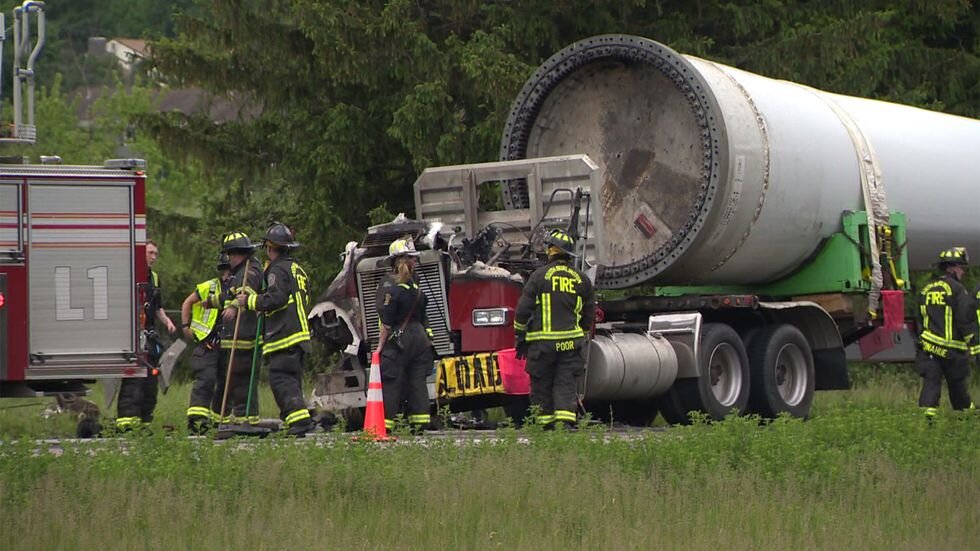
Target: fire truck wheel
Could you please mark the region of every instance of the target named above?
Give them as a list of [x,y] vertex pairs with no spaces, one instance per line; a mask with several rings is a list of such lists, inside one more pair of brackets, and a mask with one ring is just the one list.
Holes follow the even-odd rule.
[[751,410],[763,416],[771,418],[785,412],[797,418],[807,418],[813,402],[815,380],[814,365],[811,349],[804,335],[795,326],[784,324],[767,327],[761,330],[749,347],[748,355],[752,381],[750,399]]
[[750,378],[749,365],[745,348],[740,337],[730,326],[720,323],[710,323],[703,326],[699,356],[699,378],[683,380],[676,384],[688,409],[705,412],[712,420],[722,420],[733,411],[747,412],[750,388]]

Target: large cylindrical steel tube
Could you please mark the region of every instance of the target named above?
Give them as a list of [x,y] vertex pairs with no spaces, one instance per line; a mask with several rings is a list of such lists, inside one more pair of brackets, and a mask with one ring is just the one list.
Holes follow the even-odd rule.
[[[646,282],[665,284],[752,284],[773,281],[793,272],[815,253],[823,239],[840,230],[843,211],[866,210],[861,181],[861,147],[870,147],[880,168],[887,208],[908,215],[910,260],[913,268],[927,267],[944,247],[963,245],[980,258],[980,153],[980,121],[906,106],[827,93],[790,82],[774,80],[676,52],[657,42],[633,36],[607,35],[579,41],[551,57],[530,78],[513,105],[501,144],[504,160],[586,152],[604,169],[601,196],[596,199],[601,209],[602,236],[596,259],[602,266],[597,281],[600,286],[622,288]],[[509,208],[526,207],[527,195],[519,182],[504,187],[504,201]]]
[[677,372],[677,357],[671,344],[664,338],[628,333],[616,333],[609,335],[598,335],[591,341],[585,391],[585,400],[630,400],[650,398],[665,393],[674,382]]

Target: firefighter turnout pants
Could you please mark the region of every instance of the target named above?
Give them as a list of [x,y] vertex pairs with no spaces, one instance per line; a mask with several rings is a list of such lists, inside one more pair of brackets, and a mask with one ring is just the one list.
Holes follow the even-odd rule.
[[312,428],[312,419],[303,396],[302,387],[305,353],[301,346],[293,346],[285,349],[273,352],[267,355],[269,368],[269,381],[272,392],[280,411],[280,415],[287,429],[299,432],[304,432]]
[[423,428],[429,425],[431,421],[428,392],[426,379],[433,369],[434,360],[430,341],[422,325],[416,321],[406,325],[400,337],[401,347],[389,340],[383,349],[380,364],[386,428],[393,429],[398,414],[404,412],[409,423],[415,428]]
[[[220,422],[230,422],[234,420],[243,420],[255,423],[259,422],[258,381],[253,383],[250,412],[245,410],[248,404],[250,380],[252,371],[253,349],[234,350],[227,400],[223,418]],[[221,407],[224,394],[224,390],[231,349],[221,349],[217,367],[217,376],[214,397],[211,403],[213,409],[221,415]],[[258,375],[259,365],[254,371]]]
[[191,360],[191,366],[194,377],[189,406],[187,412],[188,423],[200,425],[205,425],[219,421],[219,414],[221,395],[216,393],[217,382],[221,352],[215,343],[201,342],[195,347]]
[[530,404],[541,408],[536,422],[543,425],[549,425],[557,421],[571,423],[576,421],[578,381],[585,371],[585,339],[565,341],[536,341],[529,343],[525,370],[530,375]]
[[926,415],[931,417],[936,415],[941,396],[942,378],[946,379],[951,404],[954,410],[961,410],[970,408],[972,404],[967,385],[969,374],[969,356],[964,352],[950,350],[948,358],[943,358],[920,351],[916,356],[915,368],[922,378],[923,382],[918,405],[923,408]]
[[154,343],[152,352],[148,357],[151,368],[147,368],[147,376],[143,378],[125,378],[121,381],[117,403],[117,411],[116,428],[123,431],[131,430],[139,427],[143,424],[149,424],[152,420],[158,397],[159,377],[156,373],[162,353],[162,347]]

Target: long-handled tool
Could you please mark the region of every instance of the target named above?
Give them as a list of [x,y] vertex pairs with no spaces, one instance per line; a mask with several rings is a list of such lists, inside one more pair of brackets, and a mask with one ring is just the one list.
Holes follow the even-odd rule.
[[[237,311],[232,341],[229,354],[229,359],[226,371],[225,383],[220,411],[219,423],[224,420],[229,390],[232,367],[234,362],[241,316],[243,308],[241,305],[237,305]],[[246,261],[242,279],[242,288],[244,288],[247,284],[251,258],[249,257]]]

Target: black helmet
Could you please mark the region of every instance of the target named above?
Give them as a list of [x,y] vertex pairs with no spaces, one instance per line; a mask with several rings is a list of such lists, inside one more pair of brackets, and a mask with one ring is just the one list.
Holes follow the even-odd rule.
[[546,245],[557,247],[570,256],[577,256],[575,253],[575,240],[566,232],[560,229],[553,229],[545,240]]
[[942,267],[956,265],[960,265],[965,266],[969,264],[968,252],[965,247],[958,246],[947,249],[941,252],[936,266]]
[[233,231],[228,233],[223,236],[222,243],[221,252],[239,252],[247,254],[254,250],[255,246],[244,232]]
[[280,247],[287,248],[293,248],[301,246],[295,240],[293,232],[288,226],[279,222],[273,222],[266,231],[264,238],[264,243],[271,243]]
[[219,271],[230,270],[231,268],[230,263],[230,259],[227,253],[221,251],[218,256],[218,260],[215,268]]

